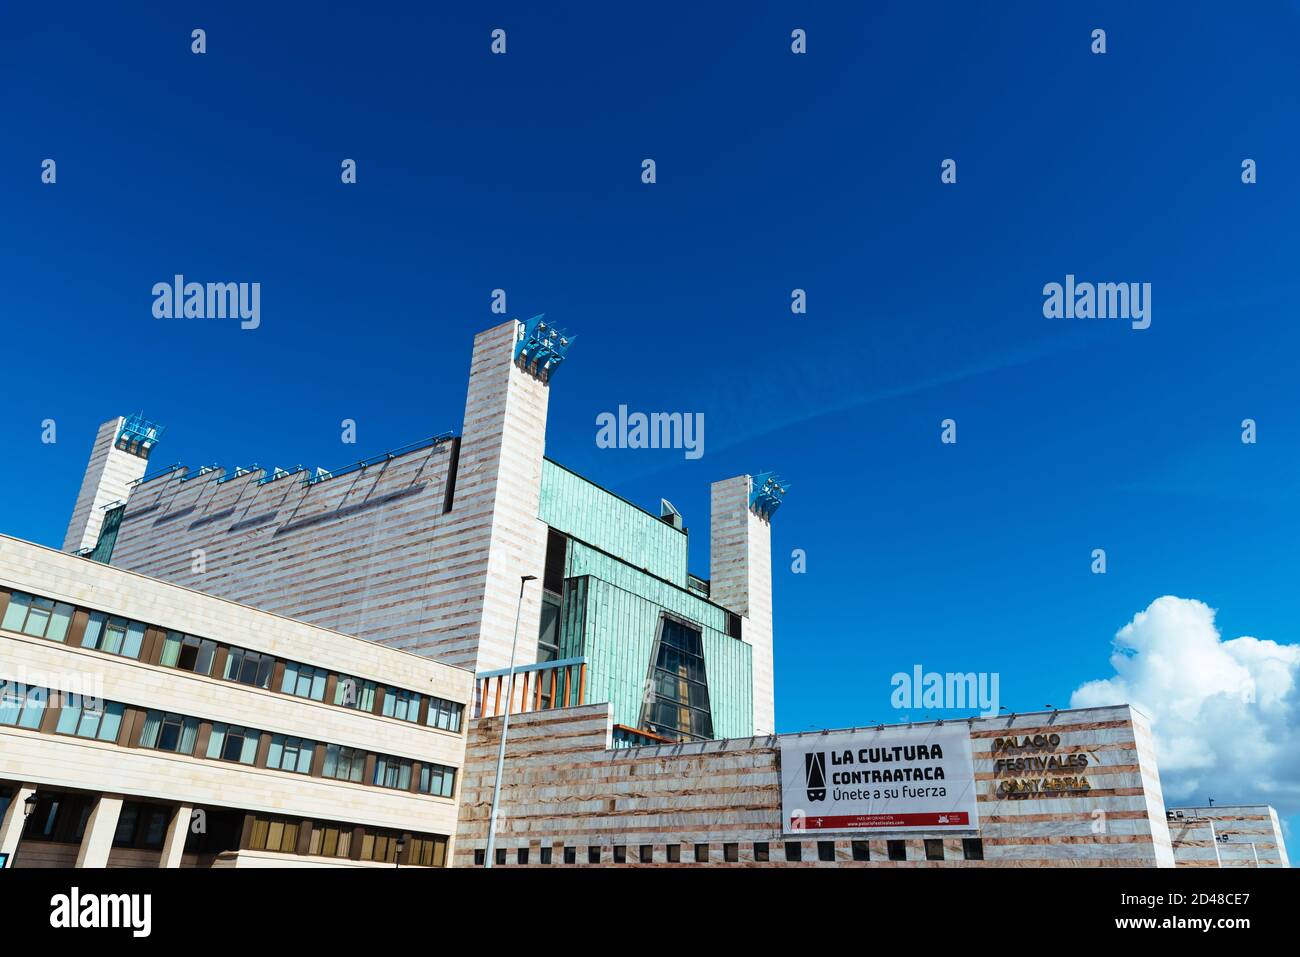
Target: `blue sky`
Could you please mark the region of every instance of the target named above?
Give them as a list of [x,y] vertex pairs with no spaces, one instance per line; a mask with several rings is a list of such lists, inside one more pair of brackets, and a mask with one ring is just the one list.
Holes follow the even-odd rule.
[[[471,336],[491,324],[490,290],[504,288],[514,317],[543,313],[580,338],[553,386],[547,453],[649,508],[670,497],[694,531],[692,570],[707,576],[708,482],[773,468],[794,484],[773,526],[778,728],[840,727],[902,717],[889,706],[890,674],[912,668],[1000,673],[1002,702],[1016,711],[1066,704],[1080,683],[1110,677],[1110,639],[1159,595],[1197,599],[1217,610],[1221,634],[1295,644],[1298,611],[1296,242],[1300,17],[1294,4],[1258,4],[1247,17],[1192,3],[1170,18],[1159,5],[970,4],[658,5],[617,10],[604,5],[330,3],[295,12],[289,5],[178,2],[14,7],[0,39],[5,108],[0,151],[0,300],[5,332],[0,529],[59,546],[97,423],[136,409],[169,426],[155,463],[337,466],[460,425]],[[153,320],[150,287],[179,272],[194,280],[261,282],[262,326]],[[1041,287],[1065,278],[1152,283],[1152,326],[1044,319]],[[596,448],[595,416],[618,407],[704,412],[706,454]],[[1187,797],[1262,798],[1300,812],[1294,749]],[[358,421],[357,447],[339,444],[341,419]],[[489,32],[507,29],[508,54],[489,55]],[[808,30],[808,55],[790,53],[792,28]],[[357,159],[358,184],[340,184],[341,159]],[[1107,550],[1107,575],[1090,574],[1091,549]],[[190,54],[192,28],[207,29],[208,53]],[[956,419],[958,444],[941,445],[939,422]],[[942,159],[957,159],[958,183],[940,184]],[[808,290],[807,315],[789,311],[794,287]],[[1258,161],[1258,184],[1241,184],[1242,159]],[[1093,28],[1107,29],[1107,54],[1089,52]],[[39,182],[44,158],[58,161],[57,185]],[[791,549],[807,551],[807,574],[789,572]],[[1246,417],[1258,421],[1258,444],[1239,441]],[[658,183],[640,183],[644,158],[656,159]],[[41,421],[53,418],[59,441],[41,444]]]

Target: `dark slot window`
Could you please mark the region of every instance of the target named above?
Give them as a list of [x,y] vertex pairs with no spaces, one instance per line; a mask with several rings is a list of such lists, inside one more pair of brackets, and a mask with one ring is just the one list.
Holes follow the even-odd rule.
[[789,841],[785,843],[786,862],[797,862],[802,860],[802,846],[801,842],[793,841]]
[[984,853],[982,839],[978,838],[965,838],[963,841],[963,855],[966,860],[984,860]]
[[526,848],[519,848],[517,851],[517,864],[526,865],[529,863],[529,850]]
[[835,859],[835,846],[833,841],[818,841],[818,857],[820,861],[827,862],[833,862]]
[[666,855],[668,863],[679,863],[681,858],[681,848],[680,844],[668,844],[666,847]]
[[769,862],[769,842],[755,842],[753,846],[754,858],[755,862]]
[[924,842],[924,847],[927,860],[944,860],[944,845],[942,839],[926,839]]
[[598,846],[588,846],[588,864],[599,864],[601,861],[601,848]]
[[614,862],[619,864],[626,863],[627,857],[627,850],[626,846],[619,845],[614,847],[613,852]]
[[485,863],[485,849],[475,849],[474,854],[474,862],[475,866],[482,867]]
[[738,862],[738,848],[740,846],[736,843],[724,843],[724,862]]
[[889,840],[887,843],[888,859],[892,861],[902,861],[906,860],[906,848],[904,840]]
[[664,617],[653,652],[650,673],[652,694],[643,709],[642,727],[674,740],[707,740],[713,738],[713,727],[701,632],[675,619]]
[[576,848],[572,847],[565,847],[563,850],[563,860],[564,864],[576,864]]
[[742,620],[739,615],[732,613],[728,613],[728,633],[731,638],[739,640],[742,638]]
[[558,594],[562,593],[565,574],[567,545],[567,537],[553,529],[549,529],[545,559],[543,582],[544,590]]
[[869,841],[856,840],[852,842],[852,859],[855,861],[870,861]]
[[640,845],[639,859],[640,863],[651,863],[653,860],[653,845]]
[[710,845],[706,844],[696,844],[694,848],[694,858],[697,863],[707,863],[710,855]]
[[499,866],[504,866],[507,861],[506,849],[497,849],[495,853],[495,864]]
[[540,848],[539,853],[540,863],[544,865],[548,865],[552,864],[553,848],[549,846]]

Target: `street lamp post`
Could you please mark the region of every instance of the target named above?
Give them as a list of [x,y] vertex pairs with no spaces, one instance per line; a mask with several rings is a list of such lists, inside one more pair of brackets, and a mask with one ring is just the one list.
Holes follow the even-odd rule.
[[522,599],[527,582],[536,580],[536,576],[523,575],[521,581],[514,634],[510,659],[507,700],[500,740],[493,789],[487,845],[485,855],[485,868],[492,868],[494,859],[497,824],[497,817],[506,744],[513,698],[513,683],[515,671],[515,661],[522,607]]

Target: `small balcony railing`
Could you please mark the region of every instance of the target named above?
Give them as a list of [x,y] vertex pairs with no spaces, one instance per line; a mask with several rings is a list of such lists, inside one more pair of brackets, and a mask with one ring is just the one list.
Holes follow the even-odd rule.
[[510,669],[481,672],[477,675],[474,702],[474,718],[491,717],[504,714],[507,707],[514,714],[580,705],[585,703],[587,672],[587,658],[578,657],[515,667],[513,684],[510,680]]

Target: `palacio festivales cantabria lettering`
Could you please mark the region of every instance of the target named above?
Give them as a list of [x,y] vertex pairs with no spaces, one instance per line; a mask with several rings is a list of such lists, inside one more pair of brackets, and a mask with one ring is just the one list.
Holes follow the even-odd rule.
[[1083,770],[1090,766],[1090,757],[1084,752],[1054,753],[1060,744],[1060,736],[1055,733],[1018,736],[998,737],[993,739],[994,775],[998,783],[996,792],[999,797],[1055,796],[1063,793],[1089,791],[1091,786]]
[[978,825],[971,742],[966,725],[938,725],[913,728],[896,728],[781,737],[783,819],[787,831],[820,830],[854,831],[972,829]]

